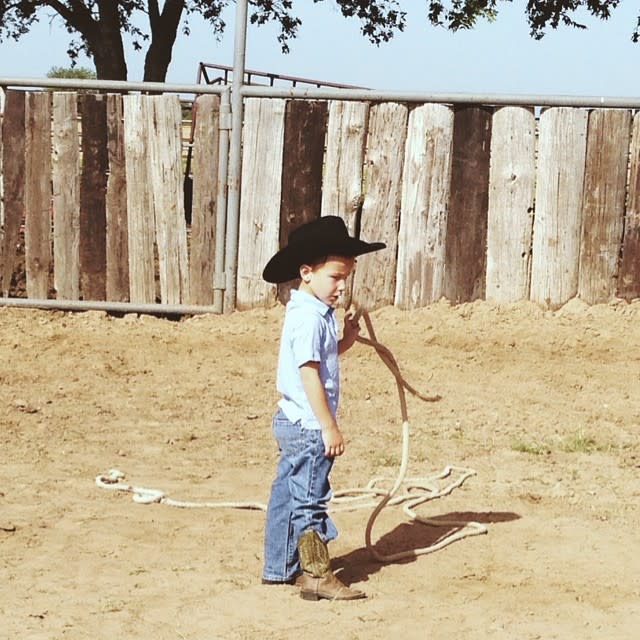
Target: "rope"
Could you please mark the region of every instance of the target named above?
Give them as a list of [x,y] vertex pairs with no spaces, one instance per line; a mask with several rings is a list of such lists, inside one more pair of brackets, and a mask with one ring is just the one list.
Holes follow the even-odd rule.
[[[438,395],[428,396],[419,392],[405,381],[391,351],[377,340],[369,314],[363,310],[357,310],[354,316],[356,322],[363,316],[369,337],[358,336],[357,341],[373,348],[394,376],[396,382],[402,418],[402,452],[400,468],[395,479],[380,477],[371,479],[365,487],[335,491],[329,507],[332,512],[374,507],[366,525],[365,534],[366,548],[375,560],[384,563],[431,553],[463,538],[488,533],[484,524],[472,521],[430,519],[418,515],[414,509],[427,502],[448,495],[477,472],[473,469],[447,465],[441,472],[425,477],[406,477],[408,466],[410,433],[405,390],[426,402],[435,402],[441,399]],[[451,532],[439,538],[432,545],[391,554],[384,554],[377,550],[372,540],[372,530],[376,520],[384,508],[403,504],[403,511],[411,520],[428,526],[451,528]],[[236,501],[195,502],[172,499],[161,490],[134,486],[124,483],[125,475],[117,469],[111,469],[108,473],[98,475],[95,480],[98,486],[106,489],[131,493],[134,501],[141,504],[159,503],[182,508],[229,508],[266,511],[267,507],[265,503]],[[382,488],[381,483],[392,484],[390,489]],[[447,484],[440,486],[445,479]]]
[[181,508],[229,508],[266,511],[266,505],[259,502],[222,501],[214,502],[195,502],[172,499],[161,490],[134,486],[123,482],[125,474],[116,469],[112,469],[106,474],[98,475],[95,480],[96,484],[102,488],[131,493],[133,501],[142,504],[158,503]]
[[[374,348],[379,356],[394,376],[397,387],[402,419],[402,455],[400,469],[391,489],[386,492],[377,490],[375,494],[384,496],[375,507],[368,520],[365,531],[365,543],[370,554],[379,562],[392,562],[434,552],[462,538],[488,533],[486,527],[480,523],[472,521],[430,519],[417,515],[415,508],[428,501],[448,495],[456,488],[461,486],[468,478],[476,474],[475,470],[468,468],[448,466],[439,474],[424,478],[407,478],[410,433],[405,390],[424,401],[433,402],[440,400],[440,396],[424,396],[406,382],[391,351],[378,341],[369,314],[360,308],[353,317],[357,321],[362,315],[370,338],[358,336],[357,340]],[[412,520],[429,526],[454,528],[452,532],[440,538],[432,544],[424,547],[391,554],[384,554],[378,551],[372,542],[372,529],[377,518],[385,506],[404,503],[403,511]],[[450,477],[455,472],[458,477],[453,479],[444,487],[438,488],[436,481]],[[375,479],[369,482],[369,489],[374,489],[376,484],[381,479]],[[342,491],[339,496],[347,496],[352,492]],[[397,493],[404,485],[404,493]]]

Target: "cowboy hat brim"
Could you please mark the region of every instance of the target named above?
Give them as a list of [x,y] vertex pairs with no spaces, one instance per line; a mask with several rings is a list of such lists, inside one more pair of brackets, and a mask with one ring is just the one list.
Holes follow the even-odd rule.
[[292,243],[279,250],[269,261],[263,271],[263,280],[274,284],[287,282],[300,277],[300,266],[331,255],[349,257],[354,257],[386,248],[386,243],[378,242],[369,243],[349,236],[338,238],[318,238],[311,242],[304,242]]

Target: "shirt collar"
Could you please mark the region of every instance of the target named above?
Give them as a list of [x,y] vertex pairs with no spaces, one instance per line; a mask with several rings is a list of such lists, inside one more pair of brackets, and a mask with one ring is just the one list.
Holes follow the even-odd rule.
[[292,289],[290,299],[295,306],[301,306],[299,307],[307,306],[312,308],[319,312],[322,315],[331,315],[334,311],[333,307],[332,307],[316,297],[304,291],[296,289]]

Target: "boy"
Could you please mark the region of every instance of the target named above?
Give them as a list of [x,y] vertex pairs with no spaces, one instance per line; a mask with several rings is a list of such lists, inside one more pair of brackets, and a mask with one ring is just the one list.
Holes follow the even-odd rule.
[[356,256],[385,248],[385,243],[368,243],[350,236],[343,220],[335,216],[325,216],[299,227],[289,235],[288,245],[273,256],[264,269],[263,278],[270,283],[281,283],[300,277],[299,289],[291,291],[291,299],[287,305],[281,340],[277,374],[277,388],[282,396],[271,426],[281,454],[268,505],[265,529],[265,555],[263,578],[265,584],[297,584],[302,597],[311,600],[325,599],[348,600],[366,597],[363,592],[346,587],[331,571],[327,543],[337,536],[337,529],[328,514],[328,503],[331,497],[329,474],[335,457],[344,453],[344,439],[336,419],[339,395],[339,377],[338,356],[352,346],[358,335],[359,327],[350,314],[346,314],[342,340],[337,338],[337,324],[334,311],[345,289],[346,282],[354,267]]

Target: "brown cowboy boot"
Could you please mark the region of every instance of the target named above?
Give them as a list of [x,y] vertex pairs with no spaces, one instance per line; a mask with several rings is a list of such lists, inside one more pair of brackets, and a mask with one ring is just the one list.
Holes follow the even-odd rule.
[[296,585],[301,587],[300,595],[303,599],[316,601],[323,598],[333,600],[352,600],[365,598],[366,594],[360,590],[352,589],[343,584],[333,573],[330,568],[330,559],[326,543],[320,537],[315,530],[308,530],[302,533],[298,541],[298,547],[300,562],[303,572],[296,581]]

